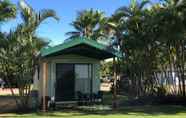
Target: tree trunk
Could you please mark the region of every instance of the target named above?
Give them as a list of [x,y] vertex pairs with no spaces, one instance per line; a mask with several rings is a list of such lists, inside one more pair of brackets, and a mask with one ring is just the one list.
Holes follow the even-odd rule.
[[116,61],[114,56],[113,60],[114,72],[114,77],[113,90],[113,102],[112,106],[115,110],[118,106],[117,103],[117,78],[116,65]]

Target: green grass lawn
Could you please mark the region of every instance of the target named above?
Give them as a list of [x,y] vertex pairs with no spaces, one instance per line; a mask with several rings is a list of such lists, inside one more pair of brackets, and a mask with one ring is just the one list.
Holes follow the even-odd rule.
[[[112,103],[112,94],[108,92],[106,93],[104,93],[103,98],[103,104],[106,105],[111,105]],[[120,101],[126,101],[130,99],[129,96],[121,95],[117,95],[117,100]]]
[[75,110],[69,109],[45,113],[37,112],[38,113],[22,114],[0,114],[0,117],[6,117],[15,118],[13,117],[20,118],[18,117],[27,118],[46,118],[44,117],[51,118],[186,118],[186,107],[180,106],[134,106],[126,107],[122,106],[124,107],[117,110],[86,110],[88,109]]
[[[108,109],[112,102],[112,95],[108,93],[106,93],[105,95],[104,93],[104,98],[103,105],[99,105],[92,107],[85,108],[85,107],[78,108],[72,109],[63,109],[57,110],[52,112],[52,111],[46,113],[38,112],[25,114],[7,113],[1,114],[0,112],[0,118],[2,117],[11,118],[186,118],[186,107],[182,106],[165,105],[153,106],[150,105],[146,106],[124,106],[126,105],[121,106],[116,110],[114,110]],[[118,101],[125,100],[131,99],[129,97],[125,96],[118,96]],[[2,109],[1,106],[0,109]]]

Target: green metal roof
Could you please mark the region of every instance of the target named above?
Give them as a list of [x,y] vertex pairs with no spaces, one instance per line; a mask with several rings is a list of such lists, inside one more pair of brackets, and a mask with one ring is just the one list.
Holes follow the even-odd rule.
[[110,58],[115,56],[117,57],[121,57],[121,54],[117,51],[108,47],[108,46],[101,44],[94,40],[83,38],[76,38],[69,41],[63,43],[59,45],[53,47],[43,48],[41,51],[41,56],[44,57],[59,55],[65,54],[69,53],[68,54],[74,53],[72,54],[79,54],[85,56],[101,59],[103,59]]

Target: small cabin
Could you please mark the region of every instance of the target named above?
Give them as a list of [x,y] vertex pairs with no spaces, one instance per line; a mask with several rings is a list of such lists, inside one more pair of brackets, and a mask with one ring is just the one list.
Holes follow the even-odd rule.
[[90,39],[82,38],[76,38],[56,46],[50,47],[45,48],[41,50],[39,67],[36,71],[34,82],[34,86],[37,88],[39,95],[39,101],[45,96],[55,99],[55,102],[72,101],[77,100],[77,93],[79,92],[88,94],[97,93],[100,91],[100,61],[110,58],[116,57],[118,53],[111,48],[105,45],[101,44],[96,41]]

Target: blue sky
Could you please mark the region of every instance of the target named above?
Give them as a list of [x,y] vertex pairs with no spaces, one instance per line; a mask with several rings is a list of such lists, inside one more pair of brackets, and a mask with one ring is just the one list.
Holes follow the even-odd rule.
[[[128,5],[130,2],[130,0],[25,0],[37,11],[43,9],[51,9],[55,10],[57,14],[60,19],[58,22],[52,19],[49,19],[44,22],[43,23],[38,29],[37,32],[38,35],[45,38],[49,40],[51,40],[51,45],[59,44],[60,43],[64,41],[67,37],[65,34],[66,32],[74,30],[73,29],[73,27],[69,24],[76,18],[77,12],[77,11],[81,11],[81,10],[93,8],[94,9],[103,11],[108,16],[109,16],[119,7],[124,5]],[[21,20],[19,16],[14,20],[12,20],[5,24],[1,27],[3,31],[8,32],[11,28],[15,28],[17,24],[21,22]],[[12,2],[16,4],[17,4],[19,0],[9,0]],[[152,0],[153,2],[159,0]]]

